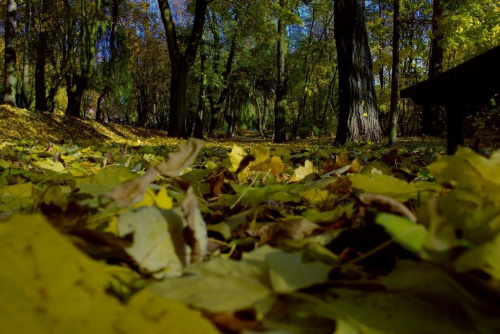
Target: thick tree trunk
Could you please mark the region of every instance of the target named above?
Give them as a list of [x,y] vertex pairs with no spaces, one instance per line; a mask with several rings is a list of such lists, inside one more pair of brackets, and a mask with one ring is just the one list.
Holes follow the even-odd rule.
[[31,24],[31,1],[27,0],[25,2],[25,30],[24,39],[23,62],[22,82],[21,89],[21,106],[26,109],[29,109],[30,105],[30,100],[28,96],[29,87],[29,61],[28,57],[29,47],[30,34]]
[[389,145],[393,145],[397,142],[398,116],[398,110],[399,88],[399,71],[400,59],[399,54],[400,32],[400,0],[394,0],[393,17],[393,61],[392,68],[391,91],[391,100],[390,109],[391,121],[390,126]]
[[86,83],[83,82],[83,79],[79,79],[75,87],[69,87],[65,90],[67,90],[68,103],[66,111],[66,116],[81,117],[80,112],[84,91],[85,91]]
[[193,133],[193,137],[200,139],[203,139],[203,118],[205,113],[206,107],[206,94],[207,76],[205,72],[205,67],[206,55],[204,51],[204,47],[202,44],[201,57],[201,69],[202,77],[200,82],[199,91],[197,112],[196,112],[194,128]]
[[36,56],[35,73],[35,110],[40,111],[47,111],[49,110],[47,97],[46,92],[47,91],[45,70],[46,64],[46,39],[45,32],[41,32],[38,39]]
[[168,136],[171,137],[182,138],[186,137],[185,119],[186,117],[186,97],[189,68],[183,58],[182,56],[179,64],[172,73],[171,81],[170,102],[170,106],[168,130]]
[[205,16],[207,9],[207,0],[196,0],[195,13],[190,36],[187,42],[185,52],[181,53],[178,42],[176,29],[171,10],[170,5],[168,0],[158,0],[161,16],[167,39],[168,50],[172,68],[172,72],[170,98],[170,114],[167,136],[180,138],[186,136],[185,118],[186,114],[186,96],[188,76],[190,68],[195,62],[197,51],[202,38],[205,21]]
[[[443,68],[444,50],[440,44],[444,37],[440,29],[441,22],[443,18],[443,8],[440,0],[433,0],[432,34],[431,47],[429,57],[429,62],[428,77],[431,78],[442,73]],[[436,106],[426,106],[423,108],[422,121],[422,133],[424,134],[436,136],[441,134],[444,128],[445,120],[444,111],[442,107]]]
[[216,130],[220,125],[220,116],[221,109],[224,103],[228,97],[230,89],[229,76],[232,70],[232,66],[236,52],[236,44],[234,40],[231,45],[230,51],[227,59],[224,72],[222,74],[222,81],[224,86],[216,100],[212,93],[210,96],[212,116],[211,121],[209,132],[209,137],[212,137]]
[[[46,27],[41,27],[38,36],[36,47],[35,80],[35,110],[40,111],[49,111],[49,104],[47,96],[46,71],[47,53],[47,34]],[[49,10],[48,5],[48,1],[43,1],[41,4],[41,12],[42,16],[47,14]]]
[[15,51],[17,20],[16,22],[17,10],[17,2],[14,0],[7,0],[7,13],[5,21],[5,62],[4,81],[3,104],[7,104],[16,108],[16,86],[17,82],[16,71],[16,49]]
[[49,90],[48,98],[47,99],[49,102],[49,112],[54,114],[56,102],[56,96],[59,89],[59,84],[55,84],[57,85],[53,87]]
[[[276,96],[274,112],[275,113],[274,136],[274,143],[281,143],[286,141],[286,119],[287,103],[286,99],[287,91],[286,65],[287,49],[287,45],[286,26],[281,18],[278,22],[278,29],[279,39],[277,45],[277,79]],[[281,8],[284,8],[284,0],[280,0],[280,4]]]
[[378,116],[378,111],[372,71],[372,60],[368,44],[368,38],[365,24],[364,1],[360,0],[335,0],[335,23],[334,27],[338,58],[339,78],[339,119],[335,143],[342,144],[348,141],[368,140],[378,142],[381,138],[381,129]]

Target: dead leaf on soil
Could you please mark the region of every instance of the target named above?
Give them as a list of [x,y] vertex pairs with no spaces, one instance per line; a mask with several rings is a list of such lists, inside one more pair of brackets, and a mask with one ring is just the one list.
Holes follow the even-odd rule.
[[198,203],[198,200],[194,193],[193,187],[190,187],[187,191],[186,196],[181,206],[184,213],[187,224],[184,233],[184,237],[187,243],[191,248],[191,263],[202,262],[207,251],[208,239],[206,225],[201,213]]
[[310,235],[316,230],[321,228],[318,224],[312,223],[306,219],[299,216],[298,218],[280,222],[267,224],[257,229],[246,230],[248,235],[256,237],[260,237],[260,245],[265,244],[271,241],[275,244],[285,238],[289,238],[295,240],[300,240]]
[[403,204],[400,202],[390,197],[380,194],[368,193],[364,193],[359,196],[359,198],[363,204],[370,206],[373,206],[377,208],[382,212],[398,214],[403,216],[407,218],[414,223],[418,221],[414,213]]
[[168,154],[169,160],[155,167],[161,172],[161,173],[171,177],[177,177],[182,171],[185,167],[192,164],[195,160],[201,150],[203,146],[203,141],[198,139],[190,138],[185,145],[180,147],[179,151],[172,153]]

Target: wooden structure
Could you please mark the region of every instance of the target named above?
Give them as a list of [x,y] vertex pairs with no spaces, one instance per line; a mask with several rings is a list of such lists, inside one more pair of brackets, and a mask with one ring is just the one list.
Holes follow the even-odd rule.
[[500,45],[443,73],[415,85],[402,90],[400,94],[402,98],[411,98],[416,104],[424,106],[442,105],[446,107],[447,121],[447,154],[453,154],[456,150],[456,146],[464,144],[463,126],[465,109],[468,105],[473,105],[486,102],[496,94],[500,93]]

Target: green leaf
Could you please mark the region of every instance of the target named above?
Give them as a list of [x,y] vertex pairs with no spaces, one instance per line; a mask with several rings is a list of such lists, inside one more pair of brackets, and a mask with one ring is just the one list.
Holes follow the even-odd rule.
[[0,189],[0,210],[5,212],[10,211],[21,210],[29,205],[32,201],[32,192],[33,186],[30,182],[21,184],[6,186]]
[[215,259],[209,262],[191,265],[186,270],[186,274],[194,275],[180,278],[171,278],[158,283],[154,283],[149,286],[152,292],[156,295],[178,301],[213,312],[226,312],[230,313],[251,308],[255,308],[260,317],[267,313],[275,299],[268,282],[267,272],[261,263],[239,262],[232,260]]
[[417,254],[421,252],[423,248],[428,235],[426,229],[421,225],[415,223],[403,217],[391,214],[384,213],[377,215],[376,222],[377,224],[383,226],[386,231],[395,241],[406,249]]
[[157,278],[180,276],[182,272],[183,261],[189,251],[188,247],[183,243],[182,232],[184,223],[182,217],[173,213],[170,215],[170,219],[166,219],[156,207],[144,207],[135,212],[130,212],[121,215],[118,222],[118,232],[119,236],[124,236],[132,233],[134,237],[133,245],[125,249],[134,259],[142,270],[147,273],[154,273]]
[[407,182],[388,175],[378,174],[362,175],[364,174],[355,174],[349,176],[353,188],[359,189],[365,192],[383,194],[394,198],[403,202],[409,199],[417,199],[419,190],[414,185]]
[[152,292],[163,297],[180,301],[213,312],[233,312],[250,308],[254,308],[261,317],[268,312],[276,297],[276,293],[286,293],[324,282],[327,277],[331,267],[319,262],[303,262],[302,257],[302,252],[288,253],[268,246],[264,246],[250,253],[246,253],[241,261],[216,259],[208,262],[188,266],[185,271],[190,276],[168,279],[157,283],[153,283],[150,287]]
[[61,173],[65,171],[65,168],[62,163],[58,161],[56,162],[55,162],[49,158],[48,158],[44,161],[38,161],[34,163],[39,166],[41,168],[53,171],[59,173]]
[[302,258],[302,252],[292,253],[287,253],[266,245],[250,253],[245,253],[242,259],[250,262],[254,261],[266,263],[268,267],[271,286],[274,292],[279,293],[288,293],[326,281],[331,270],[331,266],[318,262],[304,262]]
[[454,262],[454,266],[457,272],[464,273],[476,270],[483,271],[500,282],[500,233],[491,242],[487,242],[464,253]]
[[339,318],[360,333],[376,334],[395,333],[465,333],[476,332],[473,326],[471,326],[465,309],[461,305],[460,296],[449,282],[445,275],[434,266],[423,262],[399,261],[395,270],[387,276],[380,279],[381,288],[376,291],[363,291],[355,289],[339,288],[330,289],[327,299],[327,306],[333,316]]

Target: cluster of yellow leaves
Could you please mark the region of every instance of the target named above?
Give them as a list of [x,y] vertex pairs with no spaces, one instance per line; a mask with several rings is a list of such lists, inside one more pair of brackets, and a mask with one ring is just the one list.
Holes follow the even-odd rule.
[[43,218],[36,216],[17,216],[8,223],[0,224],[0,260],[4,268],[0,273],[0,321],[3,331],[10,333],[109,333],[113,332],[128,333],[146,332],[151,333],[217,333],[216,329],[196,311],[191,310],[180,303],[154,296],[146,290],[136,294],[125,306],[107,292],[113,278],[110,273],[115,272],[112,268],[90,259],[73,246],[69,240],[60,234]]

